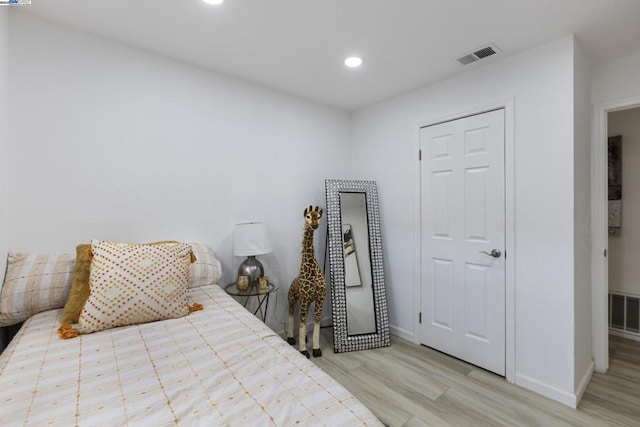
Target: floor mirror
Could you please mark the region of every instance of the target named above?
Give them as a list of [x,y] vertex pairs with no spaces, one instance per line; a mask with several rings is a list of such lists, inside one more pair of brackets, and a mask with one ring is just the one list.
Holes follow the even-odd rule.
[[334,352],[342,352],[360,350],[390,346],[389,325],[384,274],[379,210],[377,189],[375,181],[343,180],[325,180],[330,280],[332,308]]

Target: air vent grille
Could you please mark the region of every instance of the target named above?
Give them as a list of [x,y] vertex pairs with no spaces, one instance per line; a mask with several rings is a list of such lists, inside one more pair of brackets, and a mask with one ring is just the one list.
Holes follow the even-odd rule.
[[640,336],[640,297],[614,293],[609,293],[609,327],[613,329],[635,334]]
[[496,54],[496,52],[493,48],[489,46],[479,50],[473,53],[474,55],[480,59]]
[[467,53],[457,58],[456,57],[456,61],[462,65],[467,65],[469,64],[496,54],[500,52],[498,48],[494,45],[488,45],[475,50],[473,52]]
[[611,301],[610,308],[610,326],[614,328],[624,330],[624,323],[625,311],[624,307],[625,303],[625,297],[622,295],[610,294]]
[[640,332],[639,326],[640,314],[640,299],[638,298],[627,297],[626,323],[626,329],[633,332],[638,333]]

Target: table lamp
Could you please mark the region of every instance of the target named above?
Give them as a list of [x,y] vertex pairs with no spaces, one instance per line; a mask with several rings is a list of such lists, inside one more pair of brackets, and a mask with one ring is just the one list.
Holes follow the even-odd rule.
[[239,256],[248,256],[240,265],[238,271],[238,276],[248,276],[251,286],[255,286],[259,278],[264,276],[264,269],[261,262],[255,256],[272,252],[272,246],[267,231],[266,224],[261,222],[250,222],[246,223],[236,224],[234,231],[234,255]]

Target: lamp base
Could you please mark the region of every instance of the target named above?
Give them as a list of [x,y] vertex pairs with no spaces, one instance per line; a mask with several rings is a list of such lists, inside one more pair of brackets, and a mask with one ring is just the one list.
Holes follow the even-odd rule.
[[264,276],[264,269],[262,263],[253,256],[248,256],[246,260],[243,261],[239,267],[238,272],[238,276],[243,275],[248,276],[249,280],[251,286],[256,286],[259,278]]

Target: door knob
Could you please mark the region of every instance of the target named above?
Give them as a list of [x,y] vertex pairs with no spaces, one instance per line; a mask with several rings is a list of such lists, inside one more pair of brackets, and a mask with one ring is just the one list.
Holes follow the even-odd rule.
[[492,249],[490,253],[485,251],[479,251],[479,253],[482,253],[491,256],[495,258],[499,258],[501,255],[501,251],[497,249]]

